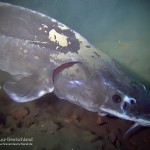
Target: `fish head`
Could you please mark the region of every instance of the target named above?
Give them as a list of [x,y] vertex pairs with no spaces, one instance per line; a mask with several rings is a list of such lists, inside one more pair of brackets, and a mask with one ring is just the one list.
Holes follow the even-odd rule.
[[142,126],[150,126],[150,96],[146,89],[144,85],[141,84],[134,81],[130,81],[130,84],[123,85],[123,80],[121,84],[120,83],[120,88],[118,87],[116,87],[115,83],[110,85],[111,84],[107,85],[107,93],[105,97],[105,100],[102,106],[100,106],[100,112],[101,112],[118,117],[124,119],[136,122],[137,123]]
[[77,63],[68,63],[59,67],[55,70],[53,75],[54,89],[54,93],[61,99],[65,99],[82,107],[93,112],[97,112],[101,115],[109,114],[120,118],[132,121],[137,122],[142,125],[146,126],[150,125],[150,96],[147,91],[145,87],[139,83],[132,80],[126,81],[124,77],[119,75],[115,72],[111,70],[104,72],[102,70],[90,70],[87,65],[81,63],[75,62]]

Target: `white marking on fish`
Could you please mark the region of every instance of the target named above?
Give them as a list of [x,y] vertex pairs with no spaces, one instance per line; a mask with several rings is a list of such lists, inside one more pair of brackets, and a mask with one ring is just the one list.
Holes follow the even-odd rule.
[[50,41],[52,41],[59,44],[59,45],[63,47],[67,47],[68,45],[68,40],[67,42],[68,37],[59,33],[53,29],[49,32],[49,37]]
[[34,56],[34,59],[38,60],[40,58],[38,56]]
[[70,29],[66,26],[60,23],[59,23],[58,27],[62,30],[67,30]]
[[48,26],[44,24],[42,24],[43,28],[48,28]]
[[57,22],[55,19],[51,18],[52,23],[53,22]]
[[27,54],[28,52],[29,51],[25,49],[24,52],[24,54]]

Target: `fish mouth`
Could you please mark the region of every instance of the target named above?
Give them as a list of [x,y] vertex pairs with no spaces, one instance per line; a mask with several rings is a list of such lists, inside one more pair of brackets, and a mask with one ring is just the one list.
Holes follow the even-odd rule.
[[[127,120],[135,122],[129,129],[127,129],[123,137],[123,138],[127,140],[128,139],[134,134],[144,127],[144,126],[146,127],[150,126],[150,121],[145,119],[145,118],[137,116],[133,116],[132,114],[132,116],[128,115],[124,112],[122,113],[115,110],[110,109],[103,106],[101,106],[100,109],[101,111],[110,115],[116,116],[116,117]],[[147,117],[149,116],[144,116]]]
[[[131,116],[126,113],[125,112],[121,113],[115,110],[112,110],[112,109],[101,106],[100,108],[100,112],[101,111],[109,115],[112,115],[119,118],[135,122],[142,126],[150,126],[150,119],[148,120],[147,121],[146,117],[135,116],[133,115]],[[147,114],[148,118],[150,118],[149,114],[148,116]]]

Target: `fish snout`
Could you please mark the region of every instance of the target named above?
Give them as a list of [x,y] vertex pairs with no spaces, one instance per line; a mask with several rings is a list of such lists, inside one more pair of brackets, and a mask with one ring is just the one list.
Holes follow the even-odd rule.
[[130,119],[132,121],[134,121],[138,123],[143,126],[150,126],[150,94],[149,94],[146,92],[141,95],[141,97],[139,94],[139,97],[135,99],[131,98],[130,101],[125,101],[123,102],[121,107],[122,109],[125,113]]

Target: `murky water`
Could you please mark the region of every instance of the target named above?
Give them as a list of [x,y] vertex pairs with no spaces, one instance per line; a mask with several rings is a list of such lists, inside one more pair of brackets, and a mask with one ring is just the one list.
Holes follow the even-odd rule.
[[132,72],[133,72],[143,80],[148,86],[150,83],[150,61],[150,33],[149,28],[150,24],[150,20],[149,16],[150,12],[150,2],[147,0],[125,0],[96,0],[92,1],[88,0],[61,0],[44,0],[44,2],[41,0],[28,0],[24,1],[16,0],[4,0],[4,2],[8,2],[35,10],[39,11],[60,21],[67,25],[71,28],[78,32],[82,35],[98,48],[104,51],[117,60],[122,64],[128,68]]
[[[139,80],[140,80],[150,88],[150,28],[150,1],[148,0],[78,0],[23,0],[25,1],[17,0],[2,0],[0,1],[7,2],[29,8],[38,11],[54,18],[65,24],[81,34],[99,49],[104,51],[112,57],[118,61],[130,71]],[[39,148],[41,149],[45,147],[47,148],[46,143],[49,137],[54,144],[50,144],[49,147],[54,147],[53,149],[65,149],[62,145],[62,141],[58,148],[58,141],[53,141],[54,138],[58,139],[62,136],[66,137],[66,139],[60,139],[65,141],[65,143],[67,139],[74,147],[69,145],[66,149],[70,149],[74,150],[87,149],[107,149],[106,145],[110,145],[111,148],[116,149],[124,149],[120,146],[113,146],[113,142],[109,142],[112,141],[107,139],[101,141],[97,141],[92,145],[86,145],[86,142],[90,143],[89,141],[95,136],[87,131],[83,131],[73,126],[72,128],[72,124],[74,124],[81,128],[88,128],[88,131],[90,130],[90,126],[82,125],[88,120],[78,123],[73,123],[71,121],[71,126],[66,125],[66,121],[63,129],[58,132],[53,136],[51,136],[47,133],[53,134],[50,132],[58,131],[60,120],[64,120],[69,117],[72,118],[72,114],[78,114],[79,108],[77,108],[73,111],[69,111],[71,107],[73,110],[75,106],[71,104],[61,103],[58,104],[58,101],[51,106],[46,106],[42,103],[42,106],[37,103],[28,103],[24,105],[9,102],[8,97],[1,96],[2,101],[1,104],[4,115],[8,115],[8,111],[15,108],[19,107],[28,108],[31,116],[27,116],[24,122],[24,117],[16,120],[10,121],[11,119],[7,117],[3,120],[9,120],[8,130],[4,132],[7,136],[10,133],[7,131],[16,128],[16,125],[19,121],[22,121],[22,126],[26,127],[29,129],[25,131],[22,128],[22,133],[26,132],[26,136],[32,136],[36,137],[36,145],[42,138],[40,137],[45,137],[46,140],[41,142],[42,146]],[[41,119],[46,116],[41,115],[38,111],[42,112],[43,110],[46,115],[52,114],[63,118],[52,118]],[[18,130],[12,132],[11,138],[18,136]],[[47,104],[48,98],[46,97],[39,101]],[[90,112],[85,112],[80,110],[84,115],[79,116],[84,118]],[[33,119],[38,113],[37,120],[30,122],[29,119]],[[107,126],[102,130],[110,130],[110,126]],[[80,144],[78,140],[78,137],[80,132],[81,136]],[[101,130],[94,126],[95,131]],[[132,149],[136,147],[134,141]],[[33,148],[38,150],[38,145]],[[37,131],[42,131],[36,135],[35,135]],[[103,137],[107,132],[105,131],[102,135]],[[119,125],[125,122],[116,125],[119,129]],[[7,74],[3,78],[10,76]],[[39,123],[41,120],[43,127]],[[115,126],[113,121],[109,121]],[[49,128],[54,125],[54,129]],[[4,110],[3,109],[7,106],[9,107]],[[55,112],[54,108],[59,110]],[[70,138],[67,132],[70,132]],[[29,128],[29,124],[33,127]],[[3,115],[0,114],[1,119]],[[50,119],[54,121],[49,122]],[[82,146],[83,143],[86,147]],[[66,105],[66,109],[63,109]],[[75,122],[77,118],[73,118],[75,120]],[[49,123],[50,127],[47,127]],[[88,141],[83,140],[84,138]],[[137,138],[135,141],[138,142]],[[60,110],[62,108],[64,111]],[[72,113],[71,115],[67,113]],[[129,123],[127,123],[126,128]],[[72,134],[75,132],[77,134]],[[94,115],[96,120],[95,113]],[[67,133],[66,135],[63,133]],[[105,143],[103,147],[103,143]]]

